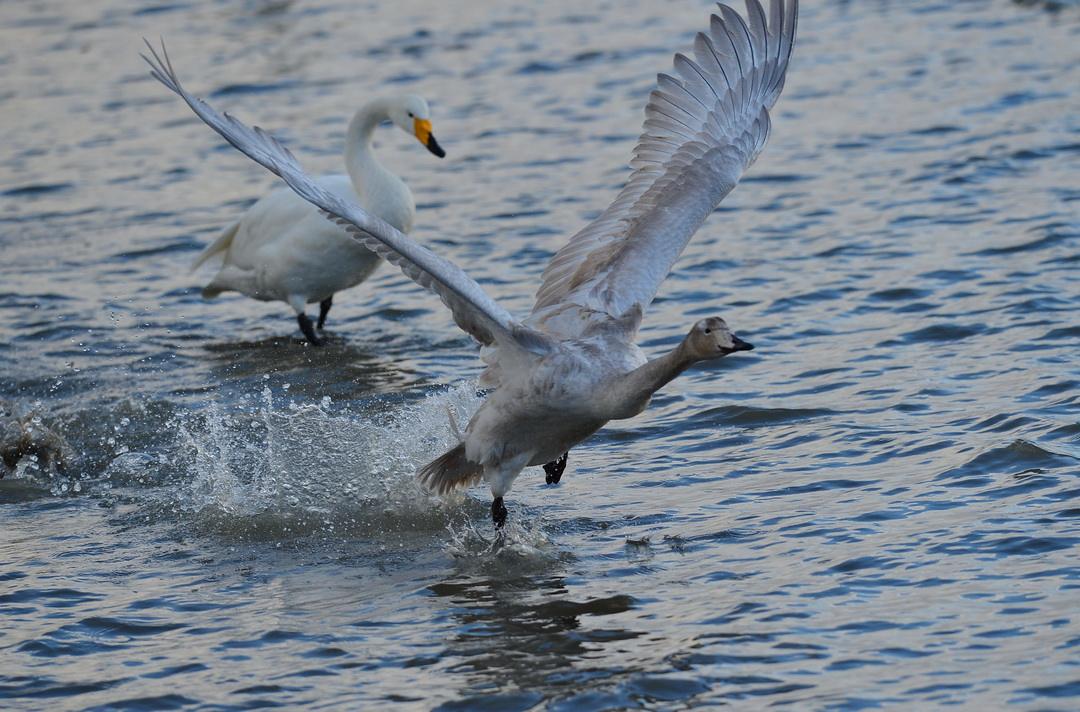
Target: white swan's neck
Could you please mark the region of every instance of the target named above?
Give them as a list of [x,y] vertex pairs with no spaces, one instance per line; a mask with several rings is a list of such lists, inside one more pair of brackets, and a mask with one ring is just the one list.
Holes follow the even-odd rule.
[[670,352],[660,357],[650,360],[636,369],[616,379],[605,394],[613,414],[610,419],[619,419],[633,417],[645,409],[653,394],[680,374],[696,361],[689,354],[684,342],[680,342],[678,346]]
[[388,100],[376,100],[364,106],[355,114],[348,127],[345,152],[346,168],[352,183],[358,194],[363,195],[389,173],[377,159],[372,145],[374,133],[379,124],[390,118],[389,104]]
[[352,186],[360,199],[361,205],[402,232],[410,232],[415,215],[415,205],[412,195],[407,186],[401,179],[382,166],[376,157],[372,143],[374,133],[379,125],[390,118],[392,100],[384,99],[370,102],[358,111],[350,122],[346,139],[345,162]]

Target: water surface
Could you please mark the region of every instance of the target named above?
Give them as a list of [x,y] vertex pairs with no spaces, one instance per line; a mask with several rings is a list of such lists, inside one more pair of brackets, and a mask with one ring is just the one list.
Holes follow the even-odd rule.
[[949,705],[1070,710],[1079,696],[1080,338],[1080,11],[1071,2],[806,2],[795,59],[765,154],[692,242],[648,315],[641,342],[650,354],[672,347],[696,318],[720,314],[758,349],[694,369],[665,389],[644,416],[610,426],[573,452],[561,486],[545,487],[540,469],[524,472],[512,494],[508,544],[493,548],[483,490],[440,502],[415,489],[411,472],[450,442],[447,408],[464,417],[478,405],[476,352],[434,299],[391,269],[336,300],[326,349],[304,347],[287,307],[230,296],[204,303],[188,266],[200,249],[273,183],[149,78],[136,55],[143,36],[165,35],[183,80],[218,106],[279,133],[312,171],[339,171],[343,125],[368,95],[410,91],[428,97],[446,161],[393,130],[379,136],[379,155],[409,182],[420,206],[414,236],[461,264],[513,313],[526,314],[541,269],[565,237],[604,207],[621,184],[653,79],[706,23],[707,3],[174,2],[0,3],[0,250],[0,394],[12,410],[62,435],[74,453],[68,475],[51,477],[27,458],[0,485],[0,705],[12,709],[244,709],[262,707],[568,710],[718,706],[847,709]]

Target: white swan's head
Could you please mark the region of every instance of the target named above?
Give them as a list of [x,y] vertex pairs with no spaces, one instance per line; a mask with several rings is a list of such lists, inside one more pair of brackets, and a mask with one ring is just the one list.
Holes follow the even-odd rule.
[[445,156],[445,152],[433,136],[428,103],[422,98],[415,95],[404,95],[391,100],[388,110],[388,114],[391,121],[398,127],[407,133],[416,137],[431,153],[441,158]]
[[732,333],[724,320],[717,317],[712,317],[697,321],[684,341],[691,357],[695,360],[715,359],[739,351],[753,350],[753,345],[741,339]]

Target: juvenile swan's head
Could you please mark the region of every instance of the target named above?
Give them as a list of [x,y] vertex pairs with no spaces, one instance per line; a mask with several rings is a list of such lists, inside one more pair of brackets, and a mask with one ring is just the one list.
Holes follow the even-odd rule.
[[691,357],[695,360],[715,359],[739,351],[753,350],[753,345],[744,341],[732,333],[723,319],[716,317],[699,320],[694,326],[684,342]]
[[390,118],[393,123],[407,133],[413,135],[435,155],[441,158],[445,156],[445,152],[433,136],[428,103],[422,98],[415,95],[404,95],[392,101],[389,111]]

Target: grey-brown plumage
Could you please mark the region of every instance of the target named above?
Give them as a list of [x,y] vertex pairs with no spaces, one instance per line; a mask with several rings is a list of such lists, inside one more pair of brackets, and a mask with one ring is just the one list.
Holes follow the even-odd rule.
[[480,465],[468,460],[465,453],[465,444],[461,443],[426,465],[420,469],[417,476],[421,484],[430,490],[441,495],[460,487],[464,487],[478,481],[482,478],[483,471]]
[[35,457],[39,466],[45,471],[62,472],[74,457],[71,448],[63,437],[42,423],[31,413],[18,415],[15,407],[0,400],[0,464],[0,479],[8,472],[13,471],[25,457]]

